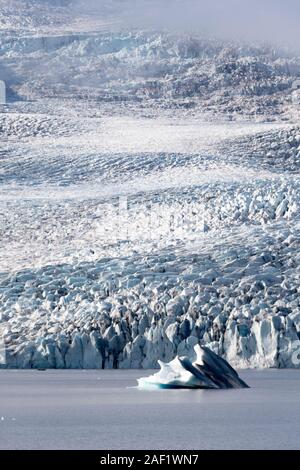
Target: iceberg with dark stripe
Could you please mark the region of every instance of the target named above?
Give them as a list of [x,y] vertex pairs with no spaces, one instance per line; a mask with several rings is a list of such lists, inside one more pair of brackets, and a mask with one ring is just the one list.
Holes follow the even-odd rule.
[[248,386],[239,376],[235,370],[231,367],[229,363],[208,348],[197,345],[194,348],[194,354],[192,358],[184,357],[177,357],[169,363],[158,362],[161,368],[160,371],[148,377],[143,377],[138,380],[138,388],[184,388],[217,389],[244,388],[248,388]]

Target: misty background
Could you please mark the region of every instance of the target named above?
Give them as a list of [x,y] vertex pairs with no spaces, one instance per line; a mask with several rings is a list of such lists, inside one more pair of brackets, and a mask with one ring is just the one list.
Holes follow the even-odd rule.
[[30,17],[36,5],[41,17],[53,8],[58,16],[60,10],[62,19],[67,12],[70,18],[80,19],[90,17],[93,21],[110,17],[118,21],[123,28],[134,29],[165,29],[185,33],[194,33],[212,37],[236,40],[267,42],[282,46],[288,46],[294,49],[300,49],[299,23],[300,19],[300,0],[159,0],[0,0],[0,18],[8,9],[18,11],[14,6],[22,5],[23,15]]
[[300,4],[298,0],[240,0],[112,0],[108,1],[90,0],[75,0],[75,2],[70,2],[75,11],[100,15],[110,13],[119,15],[127,26],[134,28],[159,28],[175,30],[185,32],[193,32],[226,39],[274,42],[278,45],[288,46],[300,48],[299,24],[300,18]]

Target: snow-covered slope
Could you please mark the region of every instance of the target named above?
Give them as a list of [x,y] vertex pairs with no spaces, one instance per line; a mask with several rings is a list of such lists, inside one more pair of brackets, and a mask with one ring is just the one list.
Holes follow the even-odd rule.
[[52,98],[89,100],[112,106],[130,104],[138,108],[148,106],[161,108],[178,107],[201,110],[213,115],[223,112],[231,117],[265,115],[273,119],[289,112],[293,108],[292,97],[292,84],[300,74],[300,63],[299,59],[268,47],[249,47],[233,44],[223,44],[219,41],[207,40],[153,32],[139,32],[101,32],[46,35],[0,36],[0,58],[3,69],[1,73],[10,87],[11,92],[24,99]]
[[125,22],[126,2],[106,1],[103,10],[93,4],[83,14],[77,3],[48,1],[24,2],[13,0],[9,2],[0,1],[0,78],[7,80],[9,103],[0,107],[0,290],[0,356],[4,367],[156,367],[158,359],[167,362],[177,355],[185,355],[200,341],[238,367],[298,367],[300,346],[299,266],[300,188],[299,172],[300,148],[299,108],[292,98],[292,84],[300,73],[300,57],[268,46],[239,44],[206,39],[200,36],[149,30],[128,29]]

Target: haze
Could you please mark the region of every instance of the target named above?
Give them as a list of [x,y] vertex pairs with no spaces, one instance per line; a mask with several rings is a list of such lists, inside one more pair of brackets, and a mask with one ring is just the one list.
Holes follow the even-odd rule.
[[100,15],[109,11],[116,11],[127,25],[135,29],[145,27],[170,29],[187,32],[199,32],[203,34],[230,39],[266,41],[299,48],[300,44],[299,32],[300,10],[300,3],[296,0],[243,0],[138,0],[113,0],[109,1],[79,0],[77,7],[85,12],[89,10]]

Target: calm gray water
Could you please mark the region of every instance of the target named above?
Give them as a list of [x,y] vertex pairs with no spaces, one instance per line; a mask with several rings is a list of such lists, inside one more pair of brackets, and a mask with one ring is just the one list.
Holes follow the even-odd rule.
[[0,449],[300,449],[300,371],[286,370],[244,371],[239,375],[250,385],[251,389],[218,391],[210,390],[167,390],[145,391],[134,388],[138,376],[149,375],[149,371],[124,370],[114,371],[7,371],[1,370],[0,375]]

